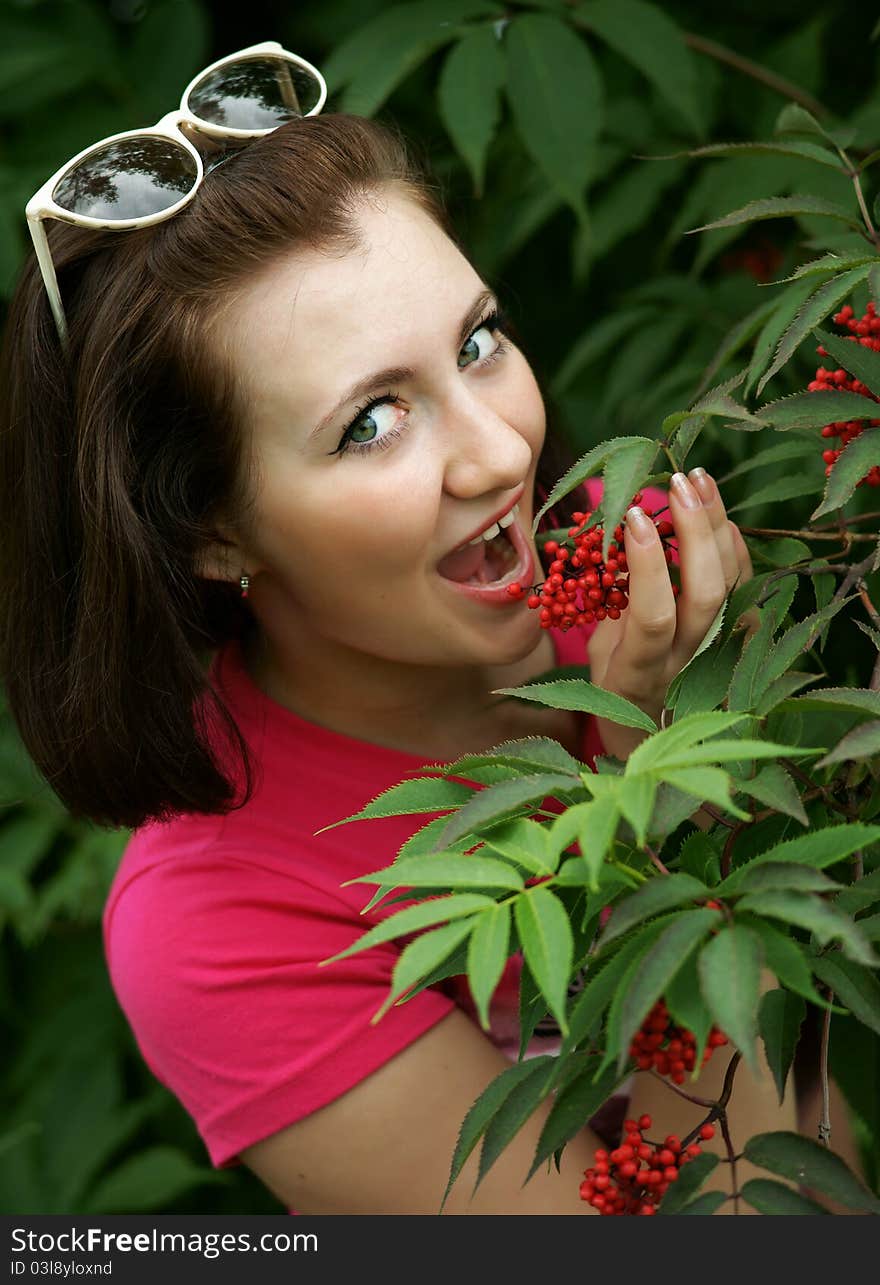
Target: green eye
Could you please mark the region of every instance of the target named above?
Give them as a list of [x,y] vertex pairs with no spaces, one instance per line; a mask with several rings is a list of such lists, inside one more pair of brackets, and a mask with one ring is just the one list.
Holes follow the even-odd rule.
[[[492,336],[489,326],[484,323],[473,333],[463,346],[459,354],[458,363],[459,367],[463,368],[475,361],[490,355],[492,351]],[[485,335],[484,346],[482,350],[477,336]]]

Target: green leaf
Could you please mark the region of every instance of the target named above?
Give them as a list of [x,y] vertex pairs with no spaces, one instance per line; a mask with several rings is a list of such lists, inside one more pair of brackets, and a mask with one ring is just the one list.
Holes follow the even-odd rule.
[[630,1043],[635,1032],[691,952],[717,923],[717,911],[700,909],[680,913],[674,917],[653,943],[631,967],[612,1006],[609,1017],[608,1056],[617,1055],[619,1070],[623,1069],[629,1056]]
[[464,1165],[493,1118],[516,1087],[522,1082],[543,1073],[552,1059],[548,1055],[513,1064],[505,1069],[490,1083],[473,1104],[461,1125],[452,1160],[449,1178],[440,1208],[441,1213],[451,1190]]
[[[880,465],[880,427],[866,428],[846,445],[828,475],[823,501],[810,516],[812,521],[841,507],[853,494],[857,485],[873,466]],[[876,403],[864,398],[876,411],[880,411]],[[879,414],[872,418],[880,418]]]
[[379,1009],[370,1019],[370,1024],[375,1025],[402,994],[419,981],[428,972],[438,966],[473,929],[474,923],[470,918],[463,922],[457,921],[424,933],[408,944],[395,963],[390,992]]
[[367,932],[346,949],[327,959],[319,961],[319,967],[425,927],[482,911],[495,906],[494,901],[488,896],[472,894],[460,894],[436,899],[409,907],[388,917]]
[[645,3],[640,0],[590,0],[575,7],[574,20],[595,32],[625,59],[631,62],[680,113],[694,133],[702,135],[704,127],[692,57],[679,28],[657,5]]
[[785,862],[748,863],[743,869],[737,887],[738,893],[772,890],[827,893],[833,892],[842,886],[811,867]]
[[869,689],[846,687],[829,687],[815,690],[792,701],[791,708],[804,708],[827,709],[829,706],[842,709],[851,710],[880,719],[880,692]]
[[770,1215],[829,1215],[829,1210],[781,1183],[768,1179],[750,1179],[741,1187],[741,1196],[761,1214]]
[[496,783],[481,790],[473,797],[449,820],[438,841],[445,845],[451,844],[467,833],[475,833],[482,827],[510,818],[521,809],[524,804],[539,804],[546,797],[572,790],[574,783],[570,776],[557,773],[535,774]]
[[[775,628],[774,618],[768,610],[761,610],[760,614],[759,627],[745,642],[731,679],[728,695],[728,708],[731,713],[751,710],[765,688],[763,682],[763,668],[766,661],[767,649],[771,645]],[[732,618],[733,604],[728,619]],[[736,607],[740,614],[743,608]]]
[[596,1080],[595,1076],[600,1059],[595,1057],[586,1059],[580,1072],[558,1094],[540,1135],[532,1165],[526,1179],[526,1183],[550,1156],[583,1130],[584,1126],[613,1092],[619,1078],[613,1068],[609,1068]]
[[665,782],[700,802],[712,803],[743,820],[749,820],[751,814],[735,805],[731,800],[731,778],[724,770],[714,767],[695,766],[663,769],[663,775]]
[[846,1207],[872,1213],[880,1213],[880,1201],[866,1189],[838,1155],[813,1140],[789,1131],[779,1131],[752,1136],[744,1146],[744,1157],[759,1167],[823,1193]]
[[637,843],[641,846],[646,842],[647,829],[652,817],[658,781],[656,776],[647,773],[626,775],[616,791],[616,804],[635,832]]
[[671,1185],[661,1201],[658,1212],[662,1214],[671,1215],[680,1213],[689,1202],[719,1163],[718,1157],[710,1153],[704,1153],[695,1157],[682,1166],[677,1181]]
[[838,940],[847,956],[857,962],[871,966],[880,963],[867,940],[863,938],[854,921],[816,896],[793,891],[768,891],[745,894],[738,904],[738,909],[752,911],[757,914],[784,921],[811,932],[822,946],[833,940]]
[[747,715],[720,711],[693,714],[681,719],[676,719],[672,725],[652,735],[633,750],[627,759],[626,774],[633,775],[662,767],[679,754],[690,751],[698,742],[727,730],[744,720]]
[[818,289],[818,283],[811,278],[789,286],[776,301],[776,309],[768,319],[758,337],[748,371],[744,392],[745,397],[749,397],[758,381],[770,362],[782,336],[792,323],[809,297]]
[[729,1198],[728,1193],[721,1191],[709,1191],[688,1202],[677,1211],[679,1215],[713,1215]]
[[514,906],[516,925],[525,958],[563,1034],[567,1034],[566,1001],[567,989],[573,966],[573,939],[571,925],[563,904],[554,893],[538,884],[516,900]]
[[446,57],[439,79],[437,104],[440,116],[458,151],[467,164],[472,176],[476,196],[482,196],[486,156],[500,119],[499,93],[505,82],[505,63],[494,28],[488,24],[471,27]]
[[760,717],[766,716],[780,704],[788,699],[798,691],[809,684],[818,681],[821,675],[789,671],[772,681],[755,705],[755,714]]
[[718,478],[718,484],[723,485],[735,478],[757,469],[764,470],[768,464],[775,463],[793,458],[805,456],[814,457],[816,443],[813,438],[806,437],[785,439],[754,453],[750,453],[747,458]]
[[455,38],[459,23],[496,12],[494,5],[465,0],[417,0],[413,3],[392,5],[357,27],[351,35],[334,49],[323,65],[324,74],[332,93],[346,86],[338,110],[368,117],[375,114],[401,82],[435,51]]
[[720,931],[699,954],[698,970],[702,994],[717,1025],[739,1049],[756,1078],[761,1078],[756,1046],[756,1018],[759,996],[762,953],[760,940],[746,927],[736,924]]
[[837,952],[817,958],[813,964],[814,973],[831,988],[835,994],[859,1022],[880,1035],[880,983],[872,973]]
[[815,764],[818,768],[849,760],[859,760],[876,756],[880,751],[880,720],[858,726],[845,735],[831,751]]
[[775,1081],[780,1104],[783,1102],[786,1083],[793,1060],[806,1010],[803,998],[785,989],[775,989],[764,994],[760,1003],[758,1022],[768,1064]]
[[794,625],[784,633],[770,649],[758,682],[758,690],[760,695],[797,660],[808,648],[814,636],[825,622],[834,618],[848,602],[850,598],[838,598],[833,600],[824,608]]
[[644,711],[626,699],[584,680],[570,679],[526,685],[514,688],[494,689],[492,694],[514,695],[520,698],[557,708],[585,712],[625,726],[633,727],[650,732],[656,732],[658,726]]
[[814,478],[807,475],[776,479],[753,491],[743,500],[727,507],[728,514],[739,511],[748,510],[769,502],[780,503],[787,500],[815,494],[821,485],[821,479],[818,474]]
[[680,848],[678,858],[679,869],[691,875],[710,886],[720,882],[720,861],[719,852],[715,845],[703,831],[695,831],[687,836]]
[[584,192],[596,164],[596,142],[601,124],[603,91],[602,81],[587,45],[560,20],[550,15],[533,13],[515,16],[506,28],[504,44],[507,63],[507,95],[517,129],[530,156],[582,220],[586,219]]
[[[588,885],[594,892],[598,889],[599,878],[606,856],[614,841],[620,820],[620,807],[618,799],[609,793],[567,810],[568,814],[573,814],[570,821],[577,824],[577,836],[586,869]],[[549,836],[553,841],[558,822],[552,822]],[[560,835],[567,832],[559,830]]]
[[782,933],[765,920],[750,916],[747,920],[748,926],[760,937],[764,950],[765,963],[781,984],[821,1007],[826,1005],[812,983],[810,970],[802,945]]
[[559,854],[553,851],[548,838],[550,831],[533,819],[513,818],[484,833],[484,848],[488,855],[500,855],[534,875],[548,875],[556,870]]
[[[573,778],[579,779],[581,764],[556,741],[546,737],[530,736],[518,739],[499,742],[487,752],[466,754],[446,763],[423,764],[419,771],[441,771],[446,776],[471,777],[476,768],[488,765],[501,765],[516,768],[518,774],[550,772],[570,773]],[[581,671],[585,668],[578,666]]]
[[610,919],[601,937],[601,948],[644,920],[683,904],[707,897],[710,891],[702,882],[685,873],[676,873],[671,875],[651,878],[632,895],[616,903]]
[[880,840],[880,826],[851,822],[844,824],[826,827],[778,844],[755,857],[747,865],[734,870],[718,891],[724,890],[725,895],[738,887],[746,870],[754,869],[758,864],[782,862],[794,862],[822,869],[850,856],[856,851]]
[[[757,392],[761,392],[771,377],[786,364],[803,341],[818,324],[868,276],[870,265],[862,265],[846,271],[826,282],[807,298],[780,340],[773,361],[757,385]],[[826,203],[820,200],[816,203],[820,206]],[[799,198],[787,198],[795,202]]]
[[208,1168],[195,1166],[183,1151],[173,1146],[157,1145],[148,1148],[125,1160],[101,1180],[86,1199],[84,1212],[88,1214],[111,1214],[162,1210],[181,1196],[197,1187],[225,1183],[225,1178]]
[[727,694],[734,669],[740,655],[741,639],[732,635],[724,640],[719,640],[699,656],[695,656],[670,685],[665,702],[668,707],[674,708],[676,717],[680,718],[692,713],[709,711],[721,704]]
[[459,783],[436,778],[424,778],[402,782],[384,791],[359,812],[315,831],[314,836],[355,820],[404,815],[454,809],[459,807],[474,795],[474,790]]
[[668,1009],[676,1023],[684,1029],[691,1031],[696,1038],[695,1063],[692,1080],[698,1077],[706,1041],[713,1025],[713,1019],[700,989],[696,962],[692,955],[686,965],[682,967],[666,988],[664,996]]
[[523,889],[523,877],[506,862],[478,855],[441,854],[411,858],[375,872],[355,877],[342,883],[341,888],[356,883],[386,883],[393,887],[410,888],[441,886],[454,887],[494,887],[504,889]]
[[474,1188],[474,1192],[500,1154],[518,1134],[540,1104],[548,1095],[556,1069],[554,1057],[546,1058],[542,1057],[529,1060],[527,1064],[534,1068],[533,1073],[525,1077],[514,1086],[490,1121],[486,1130],[480,1156],[478,1177]]
[[656,441],[645,438],[634,437],[626,439],[626,445],[610,456],[605,466],[602,502],[604,523],[603,557],[607,558],[609,545],[614,539],[614,531],[635,493],[643,483],[658,449]]
[[467,963],[468,981],[481,1026],[484,1030],[489,1031],[489,1005],[508,958],[510,927],[510,905],[506,902],[495,906],[479,916],[469,939]]
[[834,253],[827,253],[814,260],[799,266],[790,276],[775,281],[761,282],[761,286],[773,286],[783,284],[810,276],[822,274],[830,274],[835,275],[844,270],[864,264],[872,264],[878,262],[874,256],[866,255],[858,255],[844,256]]
[[[845,368],[851,376],[867,386],[870,391],[880,397],[880,353],[860,345],[857,336],[841,337],[831,332],[815,329],[815,335],[840,367]],[[872,263],[877,264],[876,258]]]
[[868,874],[856,880],[841,891],[834,900],[838,908],[849,914],[854,915],[880,901],[880,866]]
[[751,779],[734,781],[735,789],[799,821],[802,825],[807,826],[809,822],[798,790],[787,771],[779,764],[767,764]]
[[733,762],[784,755],[803,755],[821,753],[821,747],[810,747],[787,745],[769,741],[762,741],[743,738],[739,740],[725,739],[713,740],[693,747],[672,752],[658,767],[668,778],[670,769],[679,768],[686,771],[692,764]]
[[756,142],[716,143],[703,146],[685,152],[673,153],[665,157],[652,156],[651,159],[672,159],[682,156],[688,156],[699,159],[721,156],[778,155],[793,156],[812,161],[835,170],[839,173],[845,173],[837,154],[815,144],[791,142]]
[[646,949],[646,944],[656,939],[666,926],[664,922],[651,925],[640,931],[606,961],[602,957],[591,964],[586,973],[584,988],[574,1001],[568,1019],[569,1029],[560,1051],[560,1056],[574,1049],[587,1037],[600,1020],[605,1010],[619,990],[620,984],[635,958]]
[[825,424],[841,420],[868,419],[876,417],[877,403],[862,395],[844,390],[830,391],[822,390],[795,394],[767,403],[757,411],[757,415],[766,425],[771,425],[778,431],[821,429]]
[[740,225],[764,219],[786,217],[823,215],[843,222],[857,231],[861,230],[860,225],[849,210],[825,199],[805,194],[799,194],[786,197],[775,197],[751,201],[745,206],[719,219],[699,227],[688,229],[687,234]]

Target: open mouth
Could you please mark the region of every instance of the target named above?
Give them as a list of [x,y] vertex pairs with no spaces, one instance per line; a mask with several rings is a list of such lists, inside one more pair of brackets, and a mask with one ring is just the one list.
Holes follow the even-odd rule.
[[509,535],[512,527],[502,528],[494,538],[488,541],[482,540],[477,544],[469,545],[443,558],[436,569],[443,578],[463,584],[482,586],[502,582],[519,564],[520,556]]

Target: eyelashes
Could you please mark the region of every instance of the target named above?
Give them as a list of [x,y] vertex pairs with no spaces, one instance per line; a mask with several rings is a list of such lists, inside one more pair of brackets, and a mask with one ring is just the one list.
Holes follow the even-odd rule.
[[[351,436],[361,420],[383,406],[395,404],[399,398],[399,392],[391,389],[358,407],[343,434],[339,445],[330,455],[342,455],[353,450],[355,455],[388,449],[406,430],[397,426],[390,428],[380,437],[366,443],[353,443]],[[496,335],[497,342],[493,351],[482,358],[466,364],[462,369],[467,369],[471,364],[486,368],[502,357],[512,345],[508,337],[509,319],[502,309],[497,308],[485,316],[474,328],[462,346],[461,353],[481,330],[488,329]]]

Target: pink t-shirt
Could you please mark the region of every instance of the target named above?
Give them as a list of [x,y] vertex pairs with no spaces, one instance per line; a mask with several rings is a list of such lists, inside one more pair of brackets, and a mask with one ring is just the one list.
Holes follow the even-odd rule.
[[[477,1018],[465,975],[427,988],[370,1024],[389,992],[394,964],[413,934],[318,968],[318,962],[335,954],[411,900],[359,913],[375,890],[374,884],[341,885],[344,881],[391,864],[403,842],[440,812],[354,822],[317,834],[321,828],[359,811],[376,796],[432,760],[362,741],[306,721],[262,693],[246,671],[238,641],[216,652],[211,670],[258,763],[258,785],[248,805],[223,817],[181,813],[168,823],[148,823],[132,833],[110,890],[103,915],[104,944],[111,983],[148,1067],[192,1116],[215,1168],[238,1166],[241,1150],[332,1102],[397,1054],[457,1006]],[[510,957],[491,1004],[489,1038],[513,1060],[519,1045],[518,990],[521,954]],[[558,665],[585,664],[591,626],[551,632]],[[603,753],[594,718],[581,715],[582,760]],[[534,1036],[527,1055],[557,1051],[559,1038]],[[560,812],[559,801],[547,799],[542,806]]]

